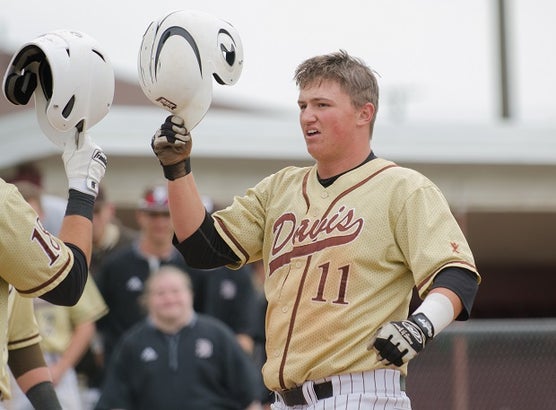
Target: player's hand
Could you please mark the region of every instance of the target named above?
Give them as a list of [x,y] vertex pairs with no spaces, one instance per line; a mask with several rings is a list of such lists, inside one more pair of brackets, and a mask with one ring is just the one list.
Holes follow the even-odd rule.
[[107,162],[107,158],[105,154],[99,146],[95,144],[87,133],[80,133],[76,139],[72,138],[66,142],[62,156],[70,190],[71,188],[97,198],[99,184],[105,173]]
[[434,329],[431,323],[424,314],[419,313],[408,318],[408,319],[400,321],[393,321],[385,324],[378,329],[367,348],[368,350],[375,349],[377,352],[380,360],[386,365],[394,365],[399,367],[411,360],[424,348],[426,343],[434,337]]
[[168,179],[173,180],[184,176],[190,172],[189,163],[189,159],[192,147],[192,140],[189,132],[184,125],[184,121],[180,116],[172,115],[167,117],[165,121],[156,132],[151,141],[151,147],[163,167],[165,176]]

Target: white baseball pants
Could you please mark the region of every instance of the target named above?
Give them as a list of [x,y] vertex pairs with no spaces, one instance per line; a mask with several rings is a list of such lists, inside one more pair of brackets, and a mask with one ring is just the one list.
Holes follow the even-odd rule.
[[[338,409],[347,410],[371,409],[378,410],[411,410],[410,400],[400,385],[400,371],[393,369],[381,369],[377,370],[359,373],[353,373],[329,377],[304,384],[305,398],[309,404],[289,407],[283,402],[277,393],[276,400],[271,406],[271,410],[334,410]],[[333,393],[331,397],[319,400],[312,399],[317,395],[310,393],[311,385],[331,380],[333,388]]]

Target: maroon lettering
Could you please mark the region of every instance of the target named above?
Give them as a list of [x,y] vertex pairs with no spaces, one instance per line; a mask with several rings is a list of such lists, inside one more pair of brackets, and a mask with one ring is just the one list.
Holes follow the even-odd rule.
[[[353,209],[346,210],[345,206],[341,206],[336,212],[328,217],[312,220],[306,218],[297,223],[294,213],[286,213],[276,220],[273,227],[274,239],[271,252],[272,258],[269,264],[269,275],[282,266],[290,262],[293,257],[307,256],[332,246],[337,246],[351,242],[359,235],[364,223],[363,218],[356,218]],[[288,244],[291,250],[280,254]]]
[[46,230],[37,218],[36,223],[37,227],[35,227],[31,236],[31,239],[37,242],[41,247],[49,259],[50,261],[50,265],[54,264],[54,263],[59,257],[60,246],[58,242],[54,240],[51,234]]

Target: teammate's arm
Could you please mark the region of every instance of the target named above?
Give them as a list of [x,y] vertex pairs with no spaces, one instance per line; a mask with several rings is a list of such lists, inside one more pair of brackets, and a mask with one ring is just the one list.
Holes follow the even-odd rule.
[[68,141],[66,145],[62,156],[69,187],[68,201],[66,211],[58,237],[68,245],[74,255],[74,263],[68,275],[56,288],[39,297],[54,304],[71,306],[77,303],[83,291],[87,278],[92,250],[92,221],[94,205],[100,182],[104,175],[107,161],[104,152],[91,139],[88,134],[81,134],[77,140]]
[[62,408],[54,389],[48,368],[44,360],[39,343],[19,349],[11,350],[8,359],[8,363],[18,385],[27,396],[34,408],[40,410],[61,410]]
[[95,333],[96,327],[94,322],[90,321],[86,321],[75,325],[69,344],[62,354],[57,362],[49,367],[54,385],[58,384],[67,371],[75,367],[86,351]]

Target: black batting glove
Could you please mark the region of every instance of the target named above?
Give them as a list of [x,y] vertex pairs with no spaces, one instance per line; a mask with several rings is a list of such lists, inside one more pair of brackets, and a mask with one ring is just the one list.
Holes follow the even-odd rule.
[[385,324],[377,330],[366,350],[376,349],[379,359],[386,365],[394,365],[399,367],[408,362],[416,356],[424,348],[426,343],[434,337],[434,329],[432,324],[426,316],[420,312],[403,321],[393,321]]
[[192,146],[192,140],[189,132],[184,125],[184,121],[180,116],[172,115],[167,117],[165,121],[156,132],[151,141],[151,147],[162,165],[165,177],[171,181],[184,176],[191,172],[190,161],[190,157]]

